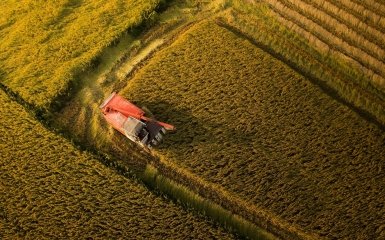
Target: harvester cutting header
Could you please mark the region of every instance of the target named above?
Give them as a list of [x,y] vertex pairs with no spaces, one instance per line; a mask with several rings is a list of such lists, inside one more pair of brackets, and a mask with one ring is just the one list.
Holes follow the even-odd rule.
[[174,131],[175,127],[169,124],[161,122],[145,116],[145,112],[141,109],[121,96],[114,92],[100,105],[100,108],[106,121],[114,128],[123,134],[132,141],[145,148],[150,148],[157,145],[161,142],[166,131]]

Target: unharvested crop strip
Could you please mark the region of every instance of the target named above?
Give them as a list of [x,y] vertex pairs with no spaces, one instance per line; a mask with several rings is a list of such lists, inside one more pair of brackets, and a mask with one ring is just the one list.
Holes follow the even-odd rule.
[[140,178],[149,186],[162,193],[166,194],[179,203],[193,209],[210,217],[222,225],[230,228],[241,236],[250,239],[262,239],[271,240],[276,239],[276,237],[262,229],[256,226],[252,223],[225,209],[221,206],[207,199],[202,197],[185,186],[178,183],[173,180],[162,175],[154,166],[149,164],[146,168],[144,172],[140,174]]

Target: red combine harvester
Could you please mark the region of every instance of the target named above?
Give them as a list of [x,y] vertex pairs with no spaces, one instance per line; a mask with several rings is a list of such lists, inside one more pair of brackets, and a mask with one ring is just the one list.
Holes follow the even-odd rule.
[[114,92],[99,106],[105,118],[110,125],[131,140],[144,148],[150,148],[158,144],[162,141],[163,137],[167,130],[171,131],[175,130],[175,127],[169,124],[157,121],[153,119],[144,116],[145,112],[124,98]]

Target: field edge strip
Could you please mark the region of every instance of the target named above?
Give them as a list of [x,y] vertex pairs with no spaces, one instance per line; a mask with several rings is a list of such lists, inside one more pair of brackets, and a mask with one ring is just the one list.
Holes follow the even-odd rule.
[[170,197],[179,204],[184,205],[188,208],[190,208],[208,217],[231,231],[236,233],[242,237],[250,239],[277,239],[274,235],[257,226],[238,215],[233,213],[214,202],[192,191],[184,185],[180,184],[165,176],[152,164],[147,164],[145,171],[141,174],[140,178],[144,181],[146,185],[151,187],[155,190]]
[[188,170],[179,166],[165,158],[156,154],[151,156],[150,164],[154,166],[163,176],[170,179],[180,185],[184,186],[192,192],[220,206],[226,210],[241,217],[262,229],[282,239],[319,239],[318,235],[311,233],[307,233],[264,209],[259,208],[234,195],[229,193],[220,186],[206,181]]

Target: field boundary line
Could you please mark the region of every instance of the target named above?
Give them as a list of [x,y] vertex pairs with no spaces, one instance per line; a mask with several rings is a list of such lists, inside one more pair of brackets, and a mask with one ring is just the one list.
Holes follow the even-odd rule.
[[[267,45],[261,42],[259,42],[255,39],[236,27],[226,23],[217,19],[216,23],[220,26],[247,40],[257,47],[261,49],[269,54],[275,58],[281,61],[287,65],[295,71],[304,76],[311,82],[317,86],[332,98],[348,107],[358,114],[363,118],[368,121],[378,126],[381,130],[385,131],[385,123],[382,123],[376,116],[365,109],[357,106],[353,103],[341,96],[338,90],[337,90],[325,81],[322,80],[309,71],[304,70],[297,65],[294,61],[288,59],[277,51],[274,50]],[[378,103],[385,108],[385,103],[383,102],[377,101],[369,94],[365,91],[357,84],[353,82],[347,82],[343,79],[340,78],[338,79],[348,86],[352,86],[365,96],[370,97],[369,99]]]

